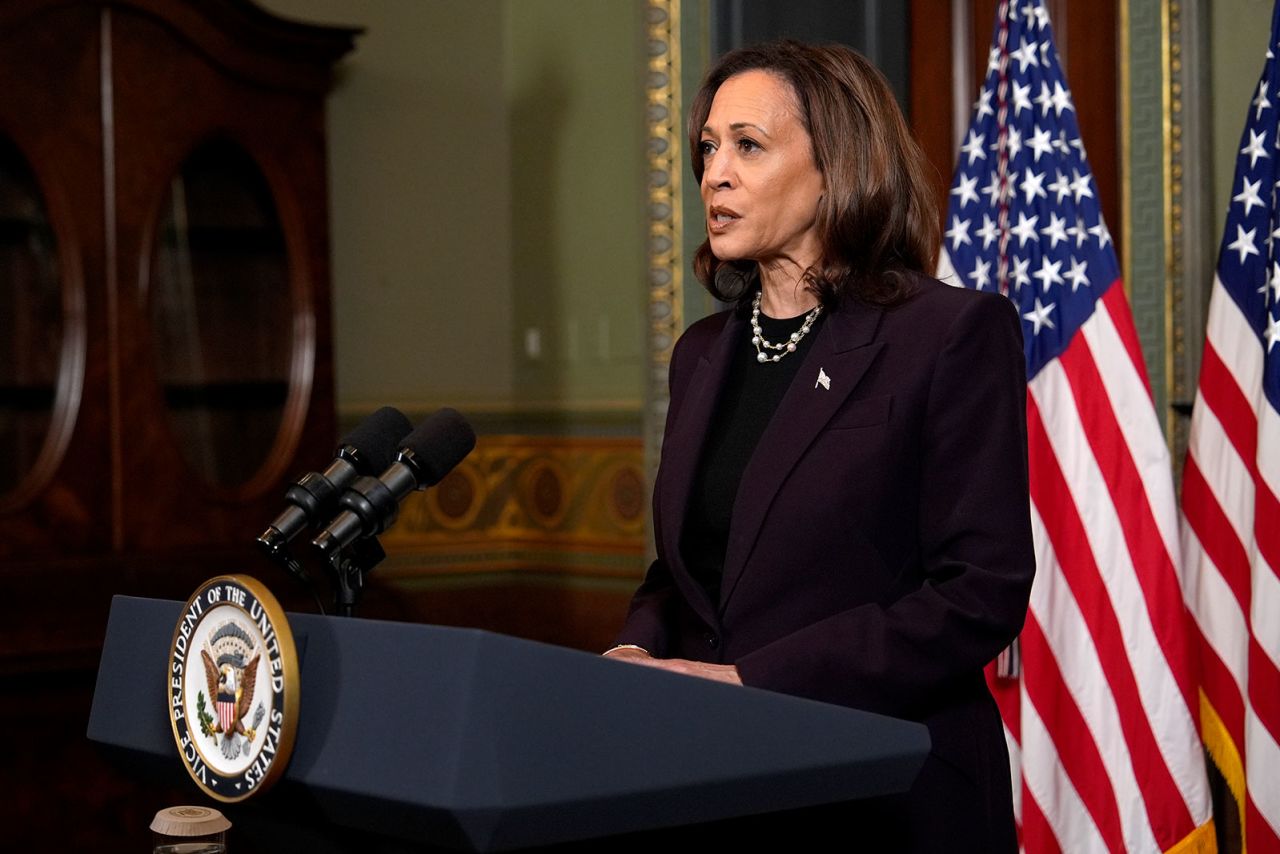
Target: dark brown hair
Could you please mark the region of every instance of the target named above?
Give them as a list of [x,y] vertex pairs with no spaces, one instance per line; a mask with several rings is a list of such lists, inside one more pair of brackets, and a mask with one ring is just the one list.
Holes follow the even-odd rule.
[[[908,271],[934,272],[938,249],[939,227],[933,195],[926,174],[932,168],[915,142],[885,78],[868,60],[844,45],[809,45],[789,40],[738,49],[723,55],[709,71],[693,100],[688,128],[693,173],[700,185],[705,164],[698,154],[702,131],[718,88],[732,76],[755,69],[769,72],[790,83],[813,147],[813,156],[827,186],[816,219],[823,255],[804,275],[809,287],[828,307],[849,296],[880,305],[892,305],[907,297]],[[697,276],[715,297],[728,301],[751,297],[729,283],[754,269],[754,263],[721,261],[704,240],[692,264]]]

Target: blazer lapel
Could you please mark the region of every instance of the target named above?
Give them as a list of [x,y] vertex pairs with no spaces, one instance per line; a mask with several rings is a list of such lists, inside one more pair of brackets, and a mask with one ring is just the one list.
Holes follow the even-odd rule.
[[745,469],[734,505],[719,605],[722,610],[734,590],[757,539],[762,522],[778,490],[806,450],[858,384],[884,344],[874,341],[883,310],[855,302],[829,314],[799,371],[764,432]]
[[684,563],[680,545],[695,477],[717,402],[724,385],[733,357],[733,349],[740,343],[745,332],[746,320],[733,311],[707,354],[701,356],[695,372],[681,397],[681,406],[671,426],[671,431],[663,440],[663,476],[658,486],[659,492],[658,511],[661,515],[662,547],[673,576],[688,602],[709,625],[718,626],[717,610],[704,589],[691,575]]

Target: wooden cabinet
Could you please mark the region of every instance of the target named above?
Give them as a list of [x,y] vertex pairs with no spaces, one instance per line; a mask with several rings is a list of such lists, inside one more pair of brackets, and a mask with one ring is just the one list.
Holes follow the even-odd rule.
[[98,644],[111,592],[185,596],[199,579],[218,571],[275,572],[255,553],[251,543],[280,508],[286,477],[327,463],[335,441],[328,251],[324,104],[333,64],[351,48],[356,31],[285,22],[242,0],[10,0],[0,6],[0,326],[0,439],[7,444],[0,470],[0,582],[4,595],[0,667],[37,667],[43,659],[81,656]]

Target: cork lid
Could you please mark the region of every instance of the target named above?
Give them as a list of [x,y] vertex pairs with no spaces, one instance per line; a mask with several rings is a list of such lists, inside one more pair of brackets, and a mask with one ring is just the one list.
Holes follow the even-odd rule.
[[151,831],[169,836],[185,837],[204,836],[223,832],[230,828],[232,824],[218,810],[201,806],[175,806],[158,811],[150,826]]

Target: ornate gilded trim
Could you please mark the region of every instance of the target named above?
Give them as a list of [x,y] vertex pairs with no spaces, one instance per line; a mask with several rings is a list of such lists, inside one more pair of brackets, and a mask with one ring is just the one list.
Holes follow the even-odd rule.
[[1182,6],[1180,0],[1163,0],[1161,9],[1162,23],[1162,51],[1164,124],[1163,131],[1165,220],[1164,224],[1165,262],[1164,372],[1167,400],[1164,414],[1166,439],[1173,453],[1177,451],[1178,416],[1170,403],[1180,398],[1180,372],[1175,369],[1185,348],[1181,318],[1182,303],[1184,290],[1182,233],[1183,229],[1182,191],[1183,187],[1183,154],[1181,14]]
[[1130,175],[1133,163],[1132,150],[1132,91],[1130,6],[1128,0],[1120,0],[1118,11],[1119,16],[1120,110],[1120,154],[1122,171],[1120,185],[1121,199],[1120,203],[1122,240],[1121,265],[1122,277],[1126,295],[1132,301],[1133,266],[1131,237],[1133,233],[1132,219],[1133,193]]
[[1170,291],[1175,260],[1171,245],[1175,220],[1173,206],[1173,144],[1175,132],[1181,137],[1181,120],[1174,124],[1170,4],[1174,0],[1120,0],[1120,54],[1122,130],[1122,242],[1125,280],[1157,410],[1167,441],[1172,423],[1168,407],[1171,390]]
[[520,435],[481,435],[474,451],[434,488],[405,498],[397,525],[382,538],[391,559],[378,573],[399,579],[431,572],[492,571],[575,565],[581,572],[612,574],[623,568],[632,575],[642,568],[647,510],[642,444],[639,438],[543,437]]
[[680,0],[649,0],[646,9],[648,49],[647,108],[649,232],[648,263],[649,300],[648,371],[645,436],[646,468],[651,478],[656,469],[668,401],[667,375],[673,344],[683,328],[683,239],[681,210],[682,118],[680,50]]

